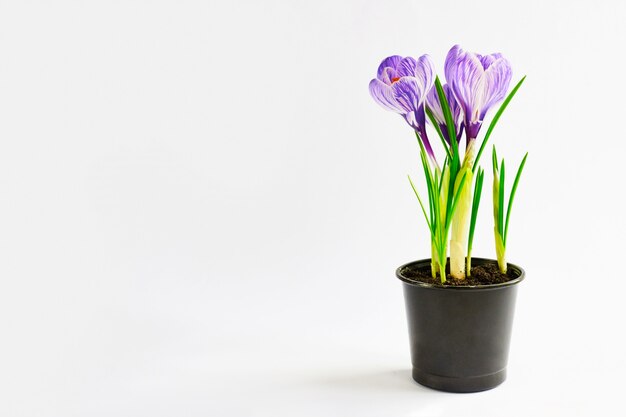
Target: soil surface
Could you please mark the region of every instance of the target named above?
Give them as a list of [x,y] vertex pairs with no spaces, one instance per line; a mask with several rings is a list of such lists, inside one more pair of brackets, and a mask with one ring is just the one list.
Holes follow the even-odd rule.
[[442,284],[439,275],[435,278],[432,277],[430,266],[427,268],[418,269],[414,267],[410,267],[404,268],[401,272],[402,276],[411,281],[415,281],[438,286],[450,287],[451,286],[471,286],[488,285],[504,283],[517,278],[518,276],[510,267],[505,275],[501,273],[496,262],[489,262],[471,267],[471,276],[467,277],[463,280],[458,280],[452,277],[449,272],[449,261],[446,269],[447,275],[445,284]]

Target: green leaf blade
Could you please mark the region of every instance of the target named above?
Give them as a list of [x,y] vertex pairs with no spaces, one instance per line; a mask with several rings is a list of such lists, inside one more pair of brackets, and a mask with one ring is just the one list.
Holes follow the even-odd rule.
[[484,177],[484,170],[481,168],[479,168],[477,173],[474,191],[470,224],[468,243],[468,253],[471,253],[477,218],[478,211],[482,194],[483,181]]
[[414,192],[414,193],[418,200],[423,213],[425,219],[428,225],[428,227],[431,233],[431,239],[434,234],[434,231],[430,222],[423,204],[418,192],[416,188],[409,175],[407,175],[407,177]]
[[527,77],[525,75],[516,85],[511,91],[505,99],[494,116],[488,128],[478,153],[474,162],[473,171],[475,171],[478,165],[479,160],[491,134],[497,123],[500,117]]
[[435,86],[441,106],[443,111],[449,138],[450,138],[450,146],[452,150],[452,159],[459,159],[459,154],[458,145],[455,139],[456,137],[454,120],[451,111],[450,107],[444,92],[443,87],[438,77],[436,77],[435,82]]
[[428,117],[435,129],[439,137],[446,152],[447,157],[451,159],[451,155],[449,147],[442,132],[438,122],[436,120],[431,110],[427,107],[425,107],[425,110]]
[[503,236],[504,232],[503,222],[504,216],[504,197],[505,175],[505,163],[503,158],[500,167],[500,177],[499,181],[498,202],[498,230],[500,235]]
[[528,153],[526,153],[519,166],[510,195],[507,209],[506,220],[503,238],[503,243],[505,247],[506,245],[510,216],[512,208],[513,202],[517,189],[520,178],[528,156]]

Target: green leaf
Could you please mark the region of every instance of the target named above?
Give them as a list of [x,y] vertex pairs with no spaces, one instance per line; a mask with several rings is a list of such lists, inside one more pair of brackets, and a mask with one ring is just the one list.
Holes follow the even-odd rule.
[[506,273],[507,268],[506,259],[506,249],[502,237],[499,233],[495,233],[495,240],[496,252],[499,268],[502,273]]
[[418,133],[415,132],[418,143],[420,147],[420,155],[425,175],[428,187],[430,193],[432,189],[431,183],[433,179],[432,177],[432,173],[430,165],[426,156],[426,151],[424,146]]
[[420,141],[421,150],[420,155],[422,164],[424,171],[428,193],[429,201],[429,207],[432,220],[436,213],[435,202],[436,196],[434,192],[432,181],[432,173],[426,156],[426,152],[423,146]]
[[446,236],[447,234],[455,211],[459,200],[460,195],[463,190],[463,187],[466,180],[466,172],[463,172],[463,174],[461,178],[455,193],[454,197],[450,211],[449,216],[447,216],[446,225]]
[[526,77],[525,75],[517,84],[508,95],[503,102],[494,116],[490,124],[483,140],[481,146],[474,162],[473,171],[475,171],[477,167],[482,153],[486,144],[501,115],[504,111],[524,81]]
[[431,233],[431,238],[434,233],[434,231],[429,220],[427,215],[423,204],[418,192],[411,179],[409,175],[407,175],[408,178],[411,186],[418,200],[422,210],[425,219],[428,225],[429,229]]
[[460,171],[460,166],[452,161],[450,164],[449,172],[448,185],[448,195],[446,199],[447,203],[446,209],[446,213],[447,217],[452,217],[451,209],[452,203],[454,199],[455,186],[458,175]]
[[503,235],[504,231],[503,225],[504,211],[504,195],[505,173],[505,163],[503,158],[502,160],[500,170],[500,177],[498,197],[499,198],[498,205],[498,230],[500,235]]
[[435,81],[435,85],[439,100],[443,111],[447,129],[450,140],[450,146],[452,149],[452,155],[453,159],[459,158],[458,144],[455,139],[456,138],[454,120],[451,112],[450,107],[444,92],[443,87],[438,77],[436,77]]
[[[421,138],[418,132],[416,131],[414,131],[414,132],[420,148],[421,154],[426,154],[426,151]],[[429,165],[428,165],[429,167],[431,166]]]
[[498,206],[499,198],[499,188],[500,190],[499,181],[499,174],[497,156],[495,145],[493,146],[492,157],[493,180],[492,191],[492,203],[494,224],[494,228],[497,232],[498,228],[498,222],[499,204]]
[[477,173],[474,191],[470,224],[468,243],[468,254],[471,253],[472,246],[476,223],[477,217],[482,191],[484,172],[483,168],[479,168]]
[[438,183],[438,192],[441,196],[441,192],[443,184],[444,178],[445,178],[446,168],[448,168],[448,162],[449,160],[447,156],[443,164],[443,169],[441,173],[439,185]]
[[433,186],[432,183],[433,181],[432,174],[429,163],[426,156],[425,150],[422,148],[420,155],[424,171],[426,181],[429,192],[429,196],[433,190]]
[[510,215],[513,203],[520,177],[527,159],[528,154],[527,152],[521,162],[517,172],[511,192],[509,199],[506,217],[506,222],[504,232],[503,241],[504,247],[506,245],[508,230]]
[[436,120],[432,112],[429,108],[425,106],[425,111],[429,119],[437,132],[440,139],[448,157],[451,157],[451,155],[449,147],[441,130],[439,124]]
[[[438,224],[445,224],[448,205],[449,192],[448,191],[450,186],[449,181],[449,165],[447,162],[443,167],[443,168],[438,189],[438,197],[437,202],[438,214],[437,218],[438,220]],[[449,161],[447,157],[445,161]]]

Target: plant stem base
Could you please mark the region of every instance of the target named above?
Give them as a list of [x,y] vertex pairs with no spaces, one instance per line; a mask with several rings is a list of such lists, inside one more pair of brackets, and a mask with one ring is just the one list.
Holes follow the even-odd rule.
[[506,380],[506,369],[490,374],[475,377],[457,378],[435,375],[422,371],[417,368],[413,367],[412,376],[415,381],[421,385],[438,390],[442,391],[462,393],[468,393],[488,390],[494,388]]

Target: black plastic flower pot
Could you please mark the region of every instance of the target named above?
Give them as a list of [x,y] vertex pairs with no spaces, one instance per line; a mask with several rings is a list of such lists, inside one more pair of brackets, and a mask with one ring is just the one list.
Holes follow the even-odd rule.
[[[414,380],[420,384],[434,389],[452,392],[477,392],[494,388],[505,381],[511,332],[518,284],[524,279],[524,270],[514,264],[507,264],[514,278],[506,283],[480,286],[438,286],[411,280],[402,274],[409,269],[425,269],[430,271],[430,258],[409,263],[397,269],[396,276],[402,281],[407,315]],[[496,261],[474,257],[472,261],[473,266]]]

